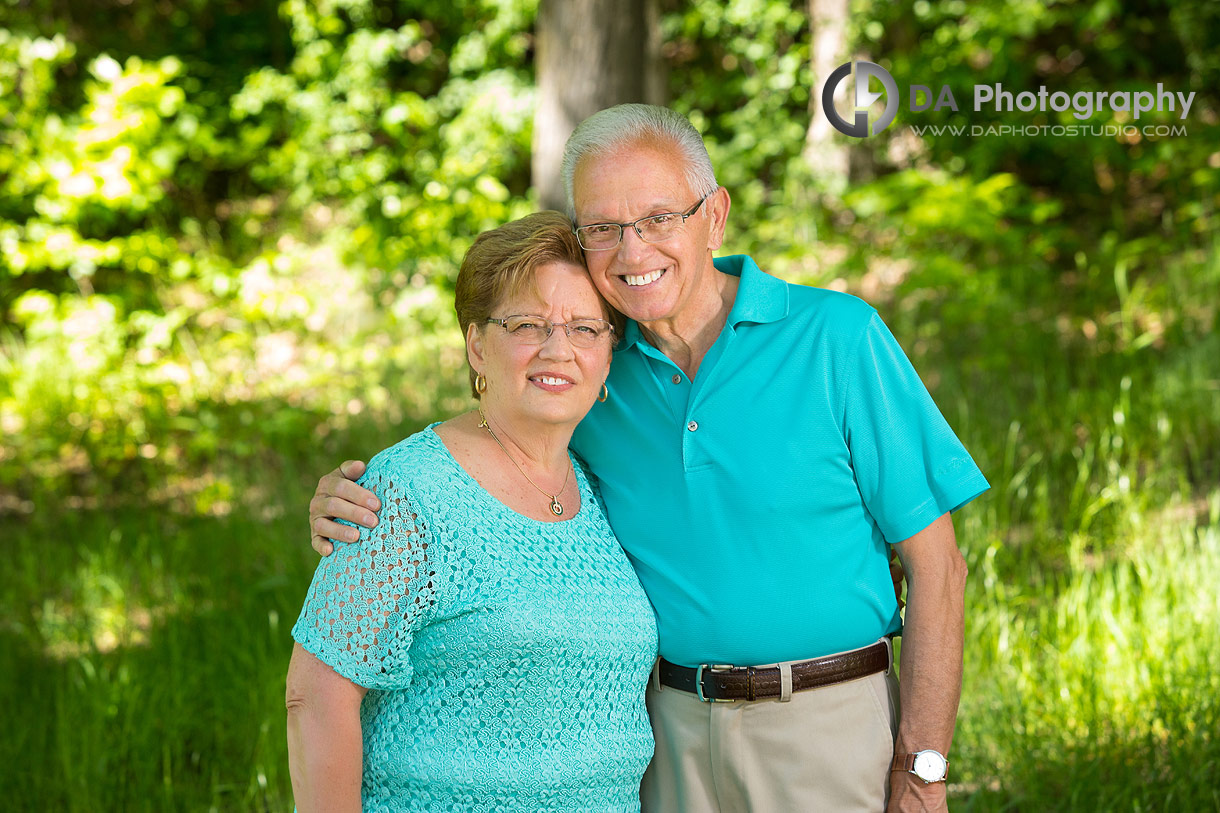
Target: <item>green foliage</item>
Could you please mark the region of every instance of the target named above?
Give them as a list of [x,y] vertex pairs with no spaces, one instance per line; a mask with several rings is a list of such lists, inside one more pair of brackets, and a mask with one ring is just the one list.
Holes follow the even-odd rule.
[[673,104],[709,137],[709,147],[718,180],[732,191],[736,200],[750,211],[778,192],[789,160],[799,154],[809,121],[808,107],[812,82],[809,66],[808,22],[804,3],[783,3],[764,0],[736,0],[727,4],[703,0],[668,18],[664,31],[674,54],[672,71],[682,77],[682,90]]
[[[274,25],[258,28],[259,10],[245,14],[236,56],[187,33],[204,19],[214,32],[233,29],[223,10],[204,2],[167,20],[142,4],[130,55],[122,56],[118,39],[84,37],[78,26],[93,19],[87,5],[63,17],[37,6],[0,35],[0,104],[0,310],[14,330],[7,335],[0,403],[8,451],[0,460],[0,483],[25,500],[38,491],[67,489],[84,497],[171,478],[215,460],[221,449],[244,456],[261,450],[265,421],[292,426],[340,423],[370,407],[391,424],[460,394],[458,342],[446,301],[458,259],[476,233],[526,212],[532,90],[525,56],[534,6],[526,1],[460,5],[288,2]],[[157,29],[166,28],[183,53],[150,58]],[[408,376],[434,382],[402,394],[385,389]],[[22,31],[43,28],[47,16],[66,32],[49,38]],[[285,410],[267,400],[291,395]],[[235,79],[232,65],[251,68]]]
[[257,154],[252,173],[269,188],[286,191],[285,206],[299,216],[311,203],[330,202],[326,225],[345,231],[345,260],[375,267],[401,269],[443,282],[452,279],[454,261],[475,234],[529,210],[512,195],[522,196],[528,187],[529,122],[533,112],[530,77],[523,68],[486,69],[488,65],[516,65],[525,48],[525,34],[519,29],[531,9],[518,3],[459,6],[424,4],[412,14],[367,3],[321,4],[290,2],[284,8],[291,21],[296,54],[287,72],[265,69],[252,75],[232,103],[235,120],[255,125],[246,131]]
[[[982,137],[942,133],[919,146],[927,160],[979,182],[999,171],[1012,172],[1038,201],[1059,207],[1048,222],[1066,225],[1056,236],[1061,260],[1106,238],[1124,241],[1147,235],[1175,241],[1214,231],[1220,183],[1215,172],[1199,172],[1213,157],[1220,129],[1213,89],[1220,77],[1216,45],[1220,35],[1220,14],[1213,4],[1176,3],[1138,4],[1122,10],[1110,0],[1087,3],[1044,3],[1027,0],[988,0],[978,3],[870,4],[863,37],[874,57],[894,75],[901,89],[913,83],[930,86],[935,94],[943,83],[953,88],[960,110],[901,115],[896,123],[961,124],[1080,124],[1073,111],[1013,115],[987,106],[975,113],[970,89],[974,84],[1000,85],[1016,92],[1045,86],[1052,92],[1155,90],[1158,82],[1170,91],[1197,94],[1188,119],[1180,120],[1177,112],[1146,113],[1137,124],[1184,124],[1189,134],[1166,138],[1135,136],[1097,137],[1002,135]],[[1119,125],[1136,123],[1129,112],[1094,111],[1085,123]]]

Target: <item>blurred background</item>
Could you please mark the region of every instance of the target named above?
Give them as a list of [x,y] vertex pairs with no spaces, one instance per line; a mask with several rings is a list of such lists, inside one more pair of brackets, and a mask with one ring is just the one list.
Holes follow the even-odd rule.
[[[968,561],[966,674],[950,786],[955,811],[1220,810],[1220,592],[1220,258],[1217,235],[1220,194],[1220,4],[1163,0],[1120,2],[785,0],[0,0],[0,709],[0,786],[5,810],[291,810],[282,700],[290,632],[317,558],[308,545],[307,504],[318,478],[346,458],[366,458],[421,426],[470,406],[450,291],[462,253],[478,232],[559,200],[556,160],[569,127],[589,112],[626,99],[672,104],[702,131],[733,205],[725,253],[752,253],[764,269],[792,281],[850,291],[877,306],[994,487],[957,516],[958,535]],[[1118,135],[970,134],[928,126],[1079,124],[1073,113],[972,111],[974,83],[1016,90],[1195,92],[1189,115],[1098,110],[1085,122]],[[881,134],[854,140],[832,130],[814,104],[827,71],[854,57],[878,62],[894,76],[904,99],[895,122]],[[951,86],[960,110],[908,111],[907,85]],[[1143,125],[1182,125],[1171,135],[1144,134]]]

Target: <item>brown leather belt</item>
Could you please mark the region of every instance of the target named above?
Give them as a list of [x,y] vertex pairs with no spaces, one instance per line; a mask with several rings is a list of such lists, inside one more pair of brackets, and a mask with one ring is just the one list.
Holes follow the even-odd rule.
[[[659,678],[663,685],[697,695],[701,701],[717,702],[781,697],[781,671],[779,667],[738,667],[714,665],[702,665],[694,668],[675,665],[662,658],[659,662]],[[875,644],[860,649],[793,664],[791,668],[793,692],[841,683],[885,671],[891,667],[888,642],[880,641]]]

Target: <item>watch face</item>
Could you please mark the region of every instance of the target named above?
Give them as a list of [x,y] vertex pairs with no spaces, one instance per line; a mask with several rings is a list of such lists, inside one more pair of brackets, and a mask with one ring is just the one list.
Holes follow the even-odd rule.
[[937,782],[944,778],[946,771],[946,762],[940,754],[934,751],[923,751],[916,754],[912,771],[921,779],[926,782]]

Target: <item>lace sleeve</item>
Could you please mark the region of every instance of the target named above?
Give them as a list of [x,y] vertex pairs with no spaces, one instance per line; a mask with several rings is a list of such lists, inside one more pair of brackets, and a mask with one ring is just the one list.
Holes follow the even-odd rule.
[[334,552],[319,562],[301,614],[291,633],[301,645],[341,675],[366,688],[388,690],[408,687],[412,672],[409,653],[414,633],[426,622],[435,603],[435,576],[428,551],[430,540],[427,525],[414,506],[406,488],[407,471],[386,455],[374,459],[359,483],[379,496],[383,506],[376,529],[362,528],[358,543],[336,542]]

